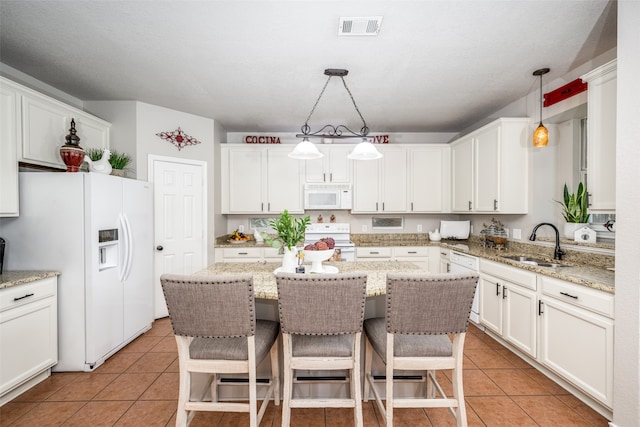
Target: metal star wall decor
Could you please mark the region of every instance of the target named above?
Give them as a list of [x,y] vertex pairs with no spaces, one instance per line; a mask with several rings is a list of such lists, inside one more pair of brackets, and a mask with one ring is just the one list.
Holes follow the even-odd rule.
[[183,132],[179,126],[176,131],[168,132],[162,132],[155,134],[162,139],[168,141],[176,146],[180,150],[186,146],[199,144],[202,142],[195,138]]

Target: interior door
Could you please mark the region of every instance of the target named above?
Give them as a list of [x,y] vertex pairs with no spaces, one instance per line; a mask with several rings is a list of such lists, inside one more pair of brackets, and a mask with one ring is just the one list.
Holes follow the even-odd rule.
[[154,186],[154,238],[155,242],[154,305],[154,318],[166,317],[168,313],[160,282],[160,276],[165,273],[190,274],[206,267],[206,164],[202,162],[162,157],[152,157],[150,161],[149,176]]

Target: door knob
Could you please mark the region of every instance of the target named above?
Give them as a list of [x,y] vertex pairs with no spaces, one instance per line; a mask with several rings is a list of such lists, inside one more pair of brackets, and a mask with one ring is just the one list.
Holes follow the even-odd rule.
[[156,247],[157,251],[162,251],[164,249],[163,246],[159,245]]

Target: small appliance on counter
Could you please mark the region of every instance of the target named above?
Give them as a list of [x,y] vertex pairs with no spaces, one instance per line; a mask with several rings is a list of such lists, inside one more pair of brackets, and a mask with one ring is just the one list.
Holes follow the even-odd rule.
[[450,221],[440,220],[440,234],[442,239],[459,240],[465,240],[469,238],[470,230],[470,220],[462,221]]

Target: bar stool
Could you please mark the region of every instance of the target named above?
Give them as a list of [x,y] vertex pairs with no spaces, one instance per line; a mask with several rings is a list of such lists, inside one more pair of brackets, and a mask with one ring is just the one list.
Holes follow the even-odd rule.
[[[363,426],[361,394],[360,369],[361,334],[363,326],[367,275],[363,273],[345,273],[314,275],[305,274],[280,273],[276,275],[281,328],[283,337],[284,379],[282,426],[290,426],[290,408],[311,407],[354,407],[355,426]],[[313,399],[309,398],[293,398],[293,380],[296,370],[349,370],[351,374],[348,380],[350,385],[350,398]]]
[[[379,410],[385,417],[387,427],[393,426],[393,407],[406,408],[448,407],[455,419],[458,427],[467,425],[462,376],[463,348],[472,303],[478,279],[477,275],[387,273],[386,317],[368,319],[363,323],[366,336],[364,402],[368,401],[369,391],[373,391]],[[394,398],[394,374],[395,370],[411,370],[426,371],[425,377],[427,389],[426,398]],[[374,352],[386,365],[386,409],[376,388],[372,374],[372,360]],[[453,398],[447,397],[436,379],[435,370],[452,369]],[[434,386],[440,397],[436,397]]]

